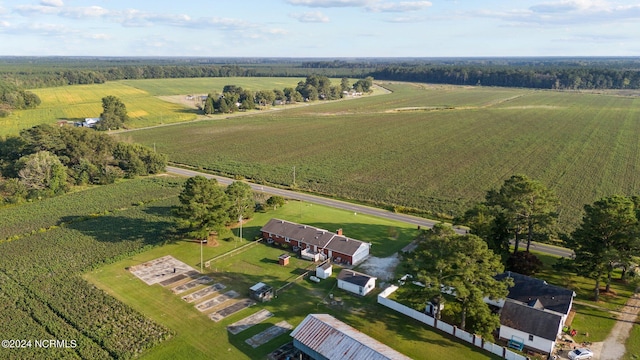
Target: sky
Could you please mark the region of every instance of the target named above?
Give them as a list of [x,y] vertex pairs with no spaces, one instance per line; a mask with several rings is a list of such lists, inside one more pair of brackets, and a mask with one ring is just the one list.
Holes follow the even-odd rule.
[[485,57],[508,56],[640,56],[640,0],[441,0],[419,1],[375,0],[137,0],[0,0],[0,56],[173,56],[196,57],[309,57],[336,58],[367,57]]

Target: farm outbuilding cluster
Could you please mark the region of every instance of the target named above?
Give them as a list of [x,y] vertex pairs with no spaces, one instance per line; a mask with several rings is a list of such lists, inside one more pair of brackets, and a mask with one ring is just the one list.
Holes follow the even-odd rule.
[[336,263],[340,263],[348,265],[354,265],[360,263],[369,255],[370,247],[369,243],[364,242],[344,236],[341,229],[333,232],[307,225],[295,223],[278,219],[271,219],[261,230],[263,238],[269,243],[277,243],[281,245],[288,245],[295,249],[299,249],[302,257],[314,261],[321,261],[329,259]]

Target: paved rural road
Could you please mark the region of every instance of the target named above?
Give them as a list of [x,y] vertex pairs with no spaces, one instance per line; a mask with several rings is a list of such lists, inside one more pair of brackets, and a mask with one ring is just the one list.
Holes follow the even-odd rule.
[[[294,199],[355,212],[403,222],[423,227],[432,227],[439,222],[409,215],[396,213],[385,210],[341,201],[278,188],[246,182],[251,186],[253,190]],[[235,180],[232,179],[180,168],[171,166],[167,166],[167,172],[189,177],[199,175],[209,178],[215,178],[219,183],[228,185]],[[537,251],[558,256],[569,257],[574,253],[571,250],[539,243],[532,243],[531,249]],[[457,233],[464,234],[466,230],[453,228]]]

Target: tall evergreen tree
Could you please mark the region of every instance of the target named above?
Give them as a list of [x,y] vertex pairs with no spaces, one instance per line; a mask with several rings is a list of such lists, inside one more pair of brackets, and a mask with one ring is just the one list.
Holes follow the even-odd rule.
[[595,301],[599,301],[600,289],[600,282],[603,276],[607,275],[605,291],[609,291],[613,271],[616,264],[629,262],[631,257],[640,249],[636,231],[638,222],[633,201],[623,196],[615,195],[598,200],[591,205],[585,205],[584,209],[585,213],[581,224],[571,235],[567,242],[568,247],[575,251],[575,263],[580,274],[595,280],[594,297]]
[[489,310],[488,305],[482,300],[486,297],[497,299],[504,298],[507,294],[508,281],[497,281],[494,276],[504,271],[500,258],[488,248],[486,242],[477,236],[469,234],[462,236],[457,234],[449,227],[439,224],[432,229],[425,232],[419,241],[417,249],[403,256],[403,265],[408,272],[426,286],[417,290],[409,296],[415,297],[422,303],[433,298],[438,298],[441,304],[444,300],[443,292],[449,293],[457,299],[461,305],[459,328],[466,329],[468,316],[473,319],[471,331],[479,334],[486,338],[492,338],[492,331],[499,326],[499,318]]

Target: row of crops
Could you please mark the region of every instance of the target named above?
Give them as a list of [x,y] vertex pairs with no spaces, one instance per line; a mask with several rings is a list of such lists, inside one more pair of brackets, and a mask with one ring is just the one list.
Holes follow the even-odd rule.
[[95,187],[42,201],[37,201],[16,206],[0,207],[0,216],[3,220],[0,230],[0,241],[27,235],[53,227],[84,219],[120,209],[124,209],[175,195],[176,191],[181,185],[181,180],[156,178],[145,178],[123,184],[113,184]]
[[499,188],[503,181],[514,174],[523,174],[540,181],[557,193],[561,201],[560,221],[567,233],[580,222],[583,205],[613,194],[636,195],[640,188],[636,175],[640,169],[640,100],[633,97],[515,89],[422,86],[414,84],[383,84],[395,92],[389,94],[306,107],[260,116],[181,125],[168,129],[157,128],[126,134],[136,141],[148,145],[155,144],[174,161],[229,175],[239,175],[258,181],[291,186],[295,166],[297,187],[305,190],[384,205],[424,209],[435,215],[450,217],[461,214],[477,201],[481,201],[488,190]]
[[[11,241],[0,242],[0,301],[0,316],[2,339],[49,339],[74,341],[75,346],[51,349],[32,346],[28,348],[3,349],[2,358],[122,358],[131,358],[171,336],[171,331],[149,320],[139,313],[84,280],[80,274],[90,269],[162,242],[168,238],[166,232],[172,225],[170,209],[179,190],[173,181],[144,179],[125,182],[109,187],[113,196],[112,201],[107,201],[104,193],[97,190],[95,200],[90,196],[96,189],[88,190],[80,197],[71,197],[78,202],[68,210],[60,208],[60,217],[81,216],[99,210],[103,215],[86,217],[79,221],[71,222],[62,227],[50,227],[57,222],[49,207],[24,207],[33,210],[45,209],[43,219],[36,226],[49,228]],[[147,201],[147,204],[126,208],[132,201]],[[36,218],[38,214],[34,212],[31,217]]]

